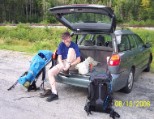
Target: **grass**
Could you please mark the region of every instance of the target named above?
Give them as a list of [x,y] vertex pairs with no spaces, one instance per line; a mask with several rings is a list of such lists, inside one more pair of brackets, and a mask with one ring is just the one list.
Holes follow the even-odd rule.
[[33,53],[39,51],[37,50],[44,49],[55,50],[61,40],[60,37],[62,36],[60,36],[62,32],[66,31],[66,29],[64,28],[58,29],[60,28],[47,28],[49,27],[43,28],[33,28],[28,25],[19,24],[18,26],[14,28],[10,27],[0,27],[0,49],[4,49],[20,51]]
[[10,40],[6,40],[6,38],[4,42],[4,40],[0,40],[0,49],[4,49],[18,51],[25,52],[34,53],[41,49],[44,50],[46,49],[54,51],[57,47],[57,45],[55,46],[54,44],[58,44],[57,42],[51,41],[43,41],[37,42],[21,41],[12,39]]
[[145,43],[147,42],[151,42],[149,43],[154,44],[154,30],[149,30],[138,28],[135,28],[131,29],[131,30],[136,33],[142,38]]
[[121,21],[117,24],[124,26],[128,26],[126,27],[131,26],[136,27],[134,26],[139,27],[154,27],[154,20],[146,19],[148,20],[142,20],[138,21],[136,20],[132,20],[125,22]]
[[[6,27],[0,26],[0,49],[4,49],[18,51],[31,53],[35,53],[39,50],[42,49],[47,49],[53,51],[56,49],[60,41],[61,41],[60,36],[62,32],[66,31],[66,29],[64,28],[47,28],[49,27],[41,28],[33,28],[28,24],[19,24],[18,26],[14,28],[10,27]],[[154,42],[154,30],[147,30],[139,28],[134,28],[136,29],[130,29],[139,35],[144,41],[145,42],[150,42],[153,46]],[[151,71],[154,72],[154,59],[152,62],[151,68],[152,66]],[[154,57],[154,49],[152,46],[152,52]]]

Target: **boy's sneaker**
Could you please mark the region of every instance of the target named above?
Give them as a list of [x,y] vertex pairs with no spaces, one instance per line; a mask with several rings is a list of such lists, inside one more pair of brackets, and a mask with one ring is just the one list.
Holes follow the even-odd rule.
[[58,98],[58,94],[55,94],[51,93],[51,94],[46,100],[47,102],[51,102],[51,101],[59,99]]
[[41,94],[40,92],[40,98],[48,97],[51,93],[51,90],[50,89],[46,89],[48,90],[44,90]]

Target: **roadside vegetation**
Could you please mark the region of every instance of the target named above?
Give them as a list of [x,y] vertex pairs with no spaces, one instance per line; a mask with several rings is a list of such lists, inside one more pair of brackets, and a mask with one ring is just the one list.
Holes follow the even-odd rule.
[[44,49],[55,50],[59,43],[61,39],[60,38],[60,34],[67,29],[63,28],[47,28],[49,27],[41,28],[33,28],[28,25],[30,24],[20,24],[16,26],[18,27],[0,27],[0,49],[4,49],[20,51],[25,52],[34,53],[41,49]]
[[[32,53],[32,54],[37,52],[38,50],[43,49],[47,49],[53,51],[55,51],[58,45],[61,40],[60,38],[61,33],[67,30],[66,28],[48,28],[47,26],[44,28],[33,28],[28,24],[20,24],[16,26],[18,27],[14,27],[0,26],[0,49],[4,49],[18,51]],[[150,42],[152,46],[154,43],[154,30],[147,30],[139,28],[133,28],[131,30],[138,34],[144,41],[146,44],[146,42]],[[154,72],[154,61],[153,59],[152,66],[152,72]],[[152,47],[153,57],[154,55],[154,48]]]
[[154,0],[1,0],[0,9],[1,12],[0,23],[6,24],[8,23],[12,24],[25,23],[40,23],[44,24],[53,23],[57,23],[57,21],[54,17],[54,16],[50,14],[48,10],[49,8],[61,5],[80,4],[95,4],[104,5],[112,8],[116,14],[117,22],[123,24],[127,25],[148,26],[154,26],[154,17],[153,13],[154,9]]

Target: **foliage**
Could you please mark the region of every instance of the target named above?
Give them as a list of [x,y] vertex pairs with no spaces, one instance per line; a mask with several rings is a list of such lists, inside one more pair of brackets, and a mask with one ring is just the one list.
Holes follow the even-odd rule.
[[[47,28],[49,27],[43,28],[33,28],[28,25],[30,24],[19,24],[18,26],[14,28],[8,27],[0,27],[0,49],[5,49],[19,51],[32,53],[36,53],[38,50],[42,49],[46,49],[54,51],[57,47],[60,41],[61,41],[60,34],[65,31],[67,30],[64,28],[58,29],[60,28]],[[154,35],[154,30],[147,30],[139,28],[133,29],[135,28],[131,29],[131,30],[138,34],[144,41],[146,44],[146,42],[150,42],[153,46],[154,43],[154,39],[153,41]],[[152,70],[154,73],[154,61],[153,59],[152,66]],[[152,46],[152,52],[154,57],[154,49]]]
[[56,28],[47,28],[49,27],[41,28],[33,28],[28,25],[29,24],[23,25],[25,24],[19,24],[18,26],[14,28],[10,27],[0,27],[0,44],[1,44],[0,48],[5,49],[7,46],[7,49],[12,47],[12,50],[18,46],[23,46],[23,49],[18,48],[20,49],[17,50],[24,51],[28,50],[28,52],[34,52],[39,50],[40,49],[48,49],[55,50],[61,40],[60,36],[62,32],[63,32],[67,29],[63,28],[60,29]]
[[149,30],[138,28],[135,28],[131,29],[131,30],[136,33],[142,38],[145,43],[147,42],[151,42],[149,43],[154,44],[154,38],[153,40],[154,36],[154,30]]
[[[152,0],[2,0],[0,6],[0,23],[8,23],[6,22],[13,23],[20,23],[18,22],[25,23],[54,23],[58,22],[56,20],[48,11],[49,8],[60,5],[77,4],[96,4],[105,5],[111,7],[115,12],[117,17],[117,21],[121,23],[126,23],[130,21],[136,21],[140,23],[142,21],[144,21],[146,25],[146,23],[145,21],[154,19],[154,13],[153,15],[154,7],[154,1]],[[149,23],[153,25],[154,25],[154,22]]]
[[26,40],[30,42],[34,42],[38,41],[56,39],[57,41],[56,35],[58,38],[58,35],[64,30],[62,29],[58,29],[54,28],[56,29],[46,27],[44,28],[33,28],[28,25],[29,24],[23,25],[25,24],[18,24],[20,25],[16,25],[18,26],[14,28],[8,27],[0,27],[0,36],[3,38],[9,38],[7,37],[20,40]]

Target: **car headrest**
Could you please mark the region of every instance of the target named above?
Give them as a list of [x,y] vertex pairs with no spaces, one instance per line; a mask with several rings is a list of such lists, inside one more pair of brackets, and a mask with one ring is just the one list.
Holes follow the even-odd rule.
[[92,41],[90,40],[84,40],[83,45],[86,46],[93,46],[94,45]]
[[96,43],[97,46],[102,46],[106,43],[105,42],[104,36],[99,35],[97,38]]

